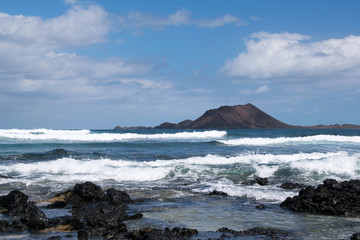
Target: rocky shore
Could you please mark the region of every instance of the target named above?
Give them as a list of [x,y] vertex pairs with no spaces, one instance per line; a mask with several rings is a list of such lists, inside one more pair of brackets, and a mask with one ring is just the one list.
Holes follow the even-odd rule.
[[[149,227],[129,230],[125,221],[143,218],[142,212],[128,212],[128,206],[134,202],[127,192],[112,188],[105,190],[91,182],[80,183],[76,184],[73,189],[57,194],[54,198],[47,201],[48,205],[40,207],[35,203],[28,200],[28,196],[18,190],[13,190],[8,194],[0,197],[0,207],[1,213],[7,215],[13,221],[0,220],[0,233],[7,234],[14,234],[25,231],[32,232],[49,232],[53,234],[47,239],[67,239],[76,237],[80,239],[129,239],[133,240],[148,239],[158,239],[162,240],[173,239],[203,239],[196,229],[179,227],[160,229]],[[316,188],[293,183],[286,183],[281,185],[282,188],[301,188],[299,195],[285,200],[280,206],[287,209],[298,212],[306,212],[314,214],[325,214],[345,216],[360,216],[360,181],[356,180],[345,181],[340,183],[332,179],[328,179]],[[213,232],[214,237],[204,239],[243,239],[247,237],[255,237],[253,239],[300,239],[293,233],[278,229],[257,227],[242,231],[236,231],[224,227]],[[47,217],[44,212],[44,208],[51,209],[67,209],[69,214],[64,216]],[[253,181],[245,184],[257,184],[262,186],[268,183],[266,178],[258,178]],[[227,193],[212,191],[209,196],[227,197]],[[360,233],[356,233],[350,237],[351,240],[360,239]],[[262,205],[259,209],[263,209],[266,205]],[[69,234],[59,235],[64,232]]]

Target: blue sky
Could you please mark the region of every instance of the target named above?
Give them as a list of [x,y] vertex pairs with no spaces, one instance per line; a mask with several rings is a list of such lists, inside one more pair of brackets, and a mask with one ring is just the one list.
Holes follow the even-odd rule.
[[250,0],[142,1],[21,0],[0,0],[0,128],[112,128],[116,126],[155,126],[165,121],[176,122],[201,116],[206,110],[222,106],[251,103],[281,121],[296,125],[360,123],[360,19],[360,1],[307,0],[281,1]]

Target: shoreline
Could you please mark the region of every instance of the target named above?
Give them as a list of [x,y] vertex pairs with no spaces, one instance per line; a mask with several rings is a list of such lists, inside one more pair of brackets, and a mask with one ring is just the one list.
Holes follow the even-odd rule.
[[[154,224],[137,224],[146,214],[141,212],[141,208],[135,209],[131,207],[151,201],[146,199],[132,199],[127,192],[111,188],[103,191],[101,187],[90,182],[76,184],[73,189],[56,194],[53,199],[48,199],[36,204],[27,200],[28,196],[17,190],[13,190],[9,194],[0,196],[0,203],[2,215],[15,216],[15,220],[11,222],[0,220],[0,236],[27,233],[39,237],[43,234],[48,239],[67,239],[71,238],[86,239],[130,239],[134,240],[147,239],[228,239],[245,239],[253,237],[267,237],[267,239],[302,239],[301,234],[293,230],[270,227],[256,226],[243,230],[234,230],[226,226],[209,231],[204,231],[182,226],[164,227]],[[304,191],[315,190],[326,188],[331,190],[352,192],[351,187],[358,188],[360,181],[352,180],[339,183],[329,178],[316,188],[289,182],[282,184],[281,188],[301,189],[299,193],[308,196]],[[230,198],[225,192],[214,191],[203,195],[207,200],[219,201]],[[261,204],[252,206],[252,211],[263,211],[274,204]],[[259,178],[248,184],[267,184],[266,179]],[[62,211],[61,215],[48,217],[49,211]],[[280,204],[275,204],[283,208],[292,209],[282,204],[290,202],[289,198]],[[349,239],[357,239],[358,233],[354,233]],[[332,193],[328,193],[327,198],[332,201]],[[341,213],[341,215],[349,216],[352,214]],[[316,195],[309,198],[316,199]],[[335,217],[340,213],[334,213]],[[360,215],[356,211],[356,216]]]

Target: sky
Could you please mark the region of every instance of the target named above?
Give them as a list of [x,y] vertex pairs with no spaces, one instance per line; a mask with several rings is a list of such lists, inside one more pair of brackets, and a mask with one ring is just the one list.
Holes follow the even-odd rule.
[[116,126],[156,126],[166,121],[176,123],[186,119],[195,120],[207,110],[226,105],[235,105],[251,103],[272,116],[288,124],[301,125],[360,123],[360,1],[356,0],[276,0],[272,1],[262,0],[180,0],[176,1],[160,0],[102,0],[0,0],[0,128],[110,129]]

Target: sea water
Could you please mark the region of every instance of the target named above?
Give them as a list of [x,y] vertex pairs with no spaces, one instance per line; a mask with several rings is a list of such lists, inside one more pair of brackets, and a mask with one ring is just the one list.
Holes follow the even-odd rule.
[[[360,232],[360,218],[338,217],[296,213],[280,208],[279,204],[287,198],[298,194],[299,189],[285,190],[278,187],[284,182],[289,181],[316,186],[329,177],[340,181],[360,178],[360,130],[311,130],[307,129],[287,130],[100,130],[2,129],[0,133],[0,174],[13,178],[0,178],[0,195],[4,195],[15,189],[23,191],[34,201],[46,200],[57,193],[71,188],[77,183],[91,181],[105,189],[112,187],[127,191],[133,199],[146,199],[130,206],[129,211],[144,213],[144,219],[126,222],[130,230],[146,226],[159,228],[180,226],[199,229],[200,237],[216,237],[216,233],[208,233],[224,227],[240,231],[255,227],[271,227],[293,232],[298,239],[348,239],[354,232]],[[0,238],[42,238],[52,235],[24,233],[18,235],[0,235]],[[270,181],[267,186],[241,184],[257,177],[266,177]],[[214,190],[226,192],[229,197],[211,197],[206,194]],[[45,210],[46,214],[50,217],[63,213]],[[264,204],[266,209],[256,209],[257,204]],[[0,219],[7,218],[3,214]]]

